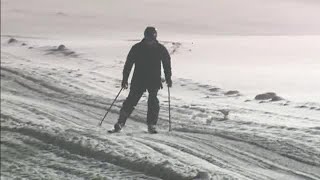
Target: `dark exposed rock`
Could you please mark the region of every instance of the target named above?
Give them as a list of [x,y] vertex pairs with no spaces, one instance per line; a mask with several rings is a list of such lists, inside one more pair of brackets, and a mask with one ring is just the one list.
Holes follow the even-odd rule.
[[240,92],[236,90],[230,90],[232,91],[227,91],[227,92],[223,94],[227,95],[239,95]]
[[285,99],[279,96],[275,96],[270,100],[273,101],[280,101]]
[[67,56],[76,57],[78,56],[75,51],[73,51],[67,48],[65,45],[61,44],[57,47],[56,46],[51,49],[48,49],[46,55],[52,54],[57,55],[62,55]]
[[216,110],[220,112],[224,115],[224,118],[222,119],[227,120],[228,118],[228,116],[230,112],[230,110],[226,109],[218,109],[220,110]]
[[8,40],[8,44],[10,44],[18,42],[15,38],[11,38]]
[[298,108],[308,108],[308,107],[304,105],[299,105],[301,106],[295,106]]
[[75,52],[73,51],[69,51],[71,52],[64,52],[64,55],[67,56],[75,54]]
[[216,92],[220,90],[220,88],[215,88],[217,87],[213,88],[210,88],[209,91],[214,92]]
[[261,100],[263,101],[259,101],[260,104],[269,102],[267,101]]
[[65,45],[62,44],[58,46],[57,50],[61,50],[59,51],[64,50],[66,49]]
[[266,93],[257,95],[255,98],[255,100],[269,100],[277,96],[276,93],[272,92],[268,92]]

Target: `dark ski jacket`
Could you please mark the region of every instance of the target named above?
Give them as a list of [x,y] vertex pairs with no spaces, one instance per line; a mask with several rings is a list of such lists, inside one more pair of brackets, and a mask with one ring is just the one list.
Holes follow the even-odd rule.
[[135,65],[134,71],[131,82],[131,88],[140,89],[158,89],[162,88],[161,77],[161,63],[162,63],[165,75],[166,81],[171,80],[171,59],[169,54],[166,48],[156,40],[154,44],[148,44],[144,38],[142,41],[134,45],[131,49],[128,55],[124,66],[123,73],[123,81],[126,82],[128,81],[128,78],[132,68],[133,64]]

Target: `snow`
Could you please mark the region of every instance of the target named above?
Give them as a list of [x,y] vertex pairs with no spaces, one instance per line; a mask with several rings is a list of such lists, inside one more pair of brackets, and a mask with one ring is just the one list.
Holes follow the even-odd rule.
[[[4,0],[1,4],[1,179],[219,179],[320,179],[320,95],[319,72],[320,25],[317,20],[320,4],[312,0],[257,1],[249,0],[241,1],[229,0],[221,2],[205,0],[198,4],[188,0],[162,1],[106,1],[62,0],[48,1],[32,0],[28,1]],[[144,27],[151,24],[158,27],[160,40],[172,53],[173,83],[171,90],[171,112],[173,131],[168,133],[168,103],[166,87],[158,93],[161,107],[158,125],[160,134],[148,135],[146,125],[147,95],[143,96],[122,132],[117,134],[108,134],[107,130],[111,129],[116,121],[123,101],[129,92],[122,93],[100,128],[98,124],[119,91],[124,61],[131,46],[140,40]],[[285,99],[280,101],[254,100],[254,96],[267,92],[274,92]],[[8,43],[10,38],[16,38],[14,42]],[[57,48],[64,44],[65,49]]]
[[[288,99],[296,101],[305,101],[320,102],[320,86],[317,82],[320,75],[318,70],[320,67],[317,61],[319,57],[318,52],[320,48],[320,36],[260,36],[235,36],[221,37],[219,36],[205,39],[193,40],[193,45],[187,42],[182,45],[184,49],[179,50],[181,53],[177,55],[177,61],[173,63],[177,69],[178,76],[216,85],[220,87],[239,90],[249,95],[254,96],[260,93],[274,91]],[[195,70],[193,71],[187,70],[191,65]],[[188,62],[184,64],[180,61]],[[196,71],[198,68],[201,72]],[[187,49],[191,50],[189,53]]]

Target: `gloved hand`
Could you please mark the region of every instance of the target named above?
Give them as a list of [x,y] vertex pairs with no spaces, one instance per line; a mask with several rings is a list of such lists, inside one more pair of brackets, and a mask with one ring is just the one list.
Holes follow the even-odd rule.
[[166,80],[167,85],[169,88],[172,87],[172,82],[171,78],[170,78]]
[[122,81],[121,87],[124,89],[127,89],[128,87],[128,82],[126,81]]

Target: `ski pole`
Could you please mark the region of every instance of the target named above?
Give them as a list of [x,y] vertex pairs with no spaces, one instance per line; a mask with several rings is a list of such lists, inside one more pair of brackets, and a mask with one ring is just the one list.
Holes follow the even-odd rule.
[[171,110],[170,103],[170,89],[168,86],[168,97],[169,111],[169,131],[171,131],[171,115],[170,108]]
[[123,89],[122,87],[116,97],[112,103],[104,116],[99,125],[100,127],[102,124],[102,123],[107,115],[111,109],[116,100],[120,94]]

